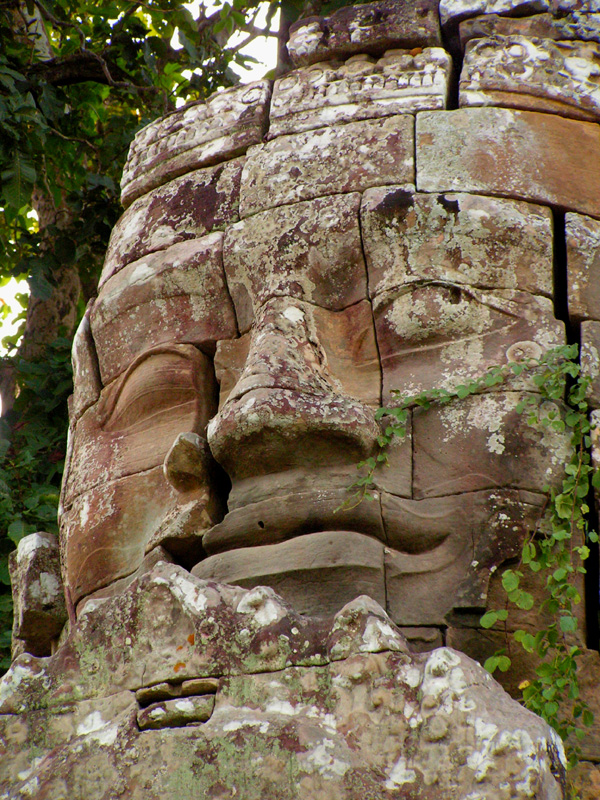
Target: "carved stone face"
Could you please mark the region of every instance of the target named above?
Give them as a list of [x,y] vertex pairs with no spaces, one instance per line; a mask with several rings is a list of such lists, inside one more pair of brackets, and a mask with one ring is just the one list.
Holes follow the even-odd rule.
[[[489,580],[498,566],[519,552],[524,536],[534,528],[545,502],[544,487],[557,481],[569,449],[565,437],[529,426],[516,409],[524,394],[537,392],[530,378],[520,376],[464,401],[412,412],[406,435],[389,449],[389,465],[376,472],[373,499],[348,504],[357,462],[377,452],[376,408],[395,404],[397,395],[457,386],[484,374],[490,366],[539,355],[564,341],[564,328],[553,312],[553,182],[543,187],[497,189],[506,136],[520,127],[542,133],[559,117],[501,109],[442,110],[451,63],[440,48],[426,48],[419,56],[391,50],[378,60],[365,56],[300,69],[275,83],[266,143],[269,86],[262,83],[216,95],[208,106],[193,106],[143,130],[134,144],[124,179],[124,197],[129,206],[113,233],[98,294],[83,323],[74,349],[78,384],[74,400],[70,466],[63,493],[63,556],[66,581],[75,604],[96,593],[116,591],[145,559],[172,558],[201,577],[248,586],[270,584],[302,613],[330,613],[358,594],[370,594],[404,629],[430,627],[432,643],[451,612],[479,612],[486,607]],[[390,75],[400,88],[406,73],[421,80],[416,119],[390,100]],[[341,105],[330,100],[342,87],[354,102]]]

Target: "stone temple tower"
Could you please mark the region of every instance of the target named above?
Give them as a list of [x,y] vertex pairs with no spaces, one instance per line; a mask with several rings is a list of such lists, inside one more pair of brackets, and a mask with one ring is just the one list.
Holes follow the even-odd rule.
[[[550,490],[560,488],[572,448],[567,433],[531,423],[518,409],[524,401],[560,419],[566,407],[544,398],[527,370],[456,402],[409,410],[405,432],[388,447],[388,464],[374,471],[371,500],[350,501],[357,463],[378,453],[379,407],[393,408],[400,396],[468,384],[496,366],[539,358],[557,346],[579,342],[591,408],[600,408],[600,8],[597,0],[381,0],[296,22],[287,48],[295,68],[281,77],[223,91],[161,118],[137,133],[122,179],[123,214],[113,231],[100,283],[76,336],[68,463],[62,491],[60,544],[43,532],[23,539],[11,563],[16,607],[14,663],[0,685],[0,798],[148,798],[414,800],[558,800],[565,796],[563,746],[548,725],[516,704],[478,664],[504,643],[507,630],[481,628],[481,615],[504,604],[500,576],[529,539],[542,535]],[[598,721],[584,741],[579,779],[585,792],[600,786],[600,658],[597,651],[596,592],[580,578],[580,625],[571,642],[581,648],[581,688]],[[527,586],[535,604],[507,621],[508,631],[545,627],[543,582],[532,575]],[[514,696],[535,667],[526,657],[502,680]]]

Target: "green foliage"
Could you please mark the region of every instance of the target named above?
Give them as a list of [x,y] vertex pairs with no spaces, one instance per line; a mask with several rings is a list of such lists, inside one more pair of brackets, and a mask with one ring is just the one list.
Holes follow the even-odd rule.
[[[598,543],[598,534],[588,529],[590,487],[600,488],[600,472],[593,468],[590,453],[592,432],[586,399],[590,379],[581,375],[576,344],[548,350],[541,358],[492,367],[484,376],[449,390],[436,389],[411,397],[406,397],[397,392],[398,402],[393,407],[380,409],[375,416],[386,423],[378,440],[379,452],[359,465],[365,472],[353,485],[355,492],[349,503],[355,504],[371,493],[377,468],[387,460],[386,450],[394,440],[405,436],[409,412],[413,409],[456,402],[504,383],[510,377],[525,374],[532,380],[537,392],[524,395],[517,408],[533,427],[569,434],[572,455],[566,466],[560,491],[546,486],[549,500],[543,524],[524,542],[519,564],[502,572],[502,583],[507,599],[505,608],[487,611],[479,621],[483,628],[507,628],[511,606],[528,611],[534,607],[534,598],[522,585],[528,571],[539,575],[546,594],[542,607],[553,621],[545,628],[532,633],[524,630],[513,632],[514,641],[526,652],[537,655],[536,679],[522,683],[523,699],[526,706],[540,715],[569,743],[568,753],[572,763],[577,760],[578,748],[572,741],[585,737],[585,727],[593,724],[593,715],[580,695],[578,679],[578,659],[583,654],[577,643],[578,620],[574,609],[582,600],[574,580],[577,575],[585,573],[585,562],[590,553],[589,543]],[[490,672],[511,670],[510,643],[506,647],[488,659],[484,665]],[[563,414],[557,409],[566,399],[566,403]]]
[[[0,541],[0,583],[6,587],[10,585],[8,573],[8,554],[23,536],[39,530],[57,533],[57,511],[62,473],[64,465],[67,427],[67,399],[72,389],[70,354],[70,341],[65,338],[52,342],[36,361],[15,360],[17,386],[19,391],[12,411],[0,420],[0,529],[7,533]],[[0,597],[0,667],[4,669],[9,666],[12,603],[6,590]]]

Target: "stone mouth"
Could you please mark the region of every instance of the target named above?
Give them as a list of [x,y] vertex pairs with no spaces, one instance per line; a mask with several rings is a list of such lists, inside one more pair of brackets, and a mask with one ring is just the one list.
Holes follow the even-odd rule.
[[385,543],[386,539],[378,499],[360,502],[351,501],[352,495],[347,486],[313,489],[299,488],[295,491],[275,493],[252,502],[241,503],[229,511],[221,522],[209,529],[203,536],[203,548],[208,556],[233,549],[263,545],[277,544],[310,533],[330,531],[349,531],[369,536]]

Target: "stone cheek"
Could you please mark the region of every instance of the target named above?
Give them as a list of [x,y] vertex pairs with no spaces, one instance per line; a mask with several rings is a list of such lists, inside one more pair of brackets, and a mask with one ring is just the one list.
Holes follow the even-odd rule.
[[249,145],[259,143],[267,126],[270,84],[267,80],[214,93],[205,103],[193,103],[147,126],[137,134],[131,146],[121,183],[123,205],[127,207],[140,196],[184,173],[230,159],[244,153]]
[[250,148],[243,174],[240,201],[240,216],[245,217],[264,209],[333,194],[360,191],[379,185],[414,182],[414,121],[411,115],[400,115],[372,121],[361,121],[278,138],[264,145]]
[[298,66],[343,57],[357,53],[369,53],[380,54],[392,47],[402,47],[411,48],[441,45],[441,37],[438,18],[437,0],[419,0],[412,2],[393,0],[378,0],[365,7],[345,7],[326,18],[309,17],[291,25],[288,50],[293,63]]
[[202,237],[214,229],[220,229],[238,220],[239,186],[244,159],[235,159],[227,163],[191,172],[160,187],[139,198],[125,212],[116,225],[112,232],[100,281],[100,287],[114,274],[128,264],[152,252],[163,250],[178,242]]
[[433,192],[467,191],[498,195],[553,205],[593,216],[600,216],[600,138],[595,124],[562,118],[556,115],[496,108],[481,108],[452,111],[424,112],[417,115],[417,187],[420,191]]
[[442,48],[427,48],[414,56],[410,51],[393,50],[377,61],[365,55],[354,56],[342,65],[326,62],[295,71],[277,80],[274,85],[268,138],[356,120],[386,117],[397,114],[445,108],[452,65],[449,55]]
[[214,233],[199,239],[192,239],[148,255],[128,265],[104,283],[91,312],[91,327],[99,355],[99,367],[105,385],[109,383],[145,351],[159,345],[186,341],[213,353],[217,340],[235,337],[237,330],[235,316],[223,274],[222,255],[223,233]]
[[227,282],[235,307],[240,333],[248,331],[257,312],[266,301],[275,296],[291,296],[336,311],[366,298],[366,271],[362,249],[358,213],[361,195],[354,193],[347,195],[336,195],[265,211],[247,218],[228,229],[224,249],[224,263]]
[[561,114],[568,117],[594,121],[600,120],[600,45],[589,42],[554,42],[550,40],[533,40],[524,36],[513,35],[473,41],[467,47],[459,88],[459,103],[461,107],[499,105]]
[[489,289],[517,289],[547,296],[552,296],[552,218],[550,210],[541,206],[509,200],[460,193],[432,195],[407,192],[400,186],[371,189],[364,193],[361,209],[361,224],[369,276],[369,291],[372,298],[387,290],[398,288],[412,282],[436,280]]

